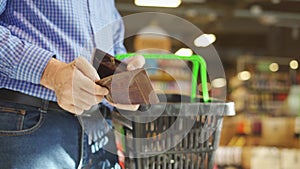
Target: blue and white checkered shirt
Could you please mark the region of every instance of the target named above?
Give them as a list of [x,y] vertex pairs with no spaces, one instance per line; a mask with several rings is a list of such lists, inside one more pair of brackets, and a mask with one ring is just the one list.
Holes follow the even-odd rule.
[[40,1],[24,0],[12,1],[0,0],[0,88],[5,88],[17,91],[48,100],[55,101],[56,99],[54,92],[40,85],[39,83],[44,69],[51,57],[55,56],[59,60],[68,63],[72,61],[79,56],[84,56],[90,61],[92,52],[95,47],[99,48],[113,55],[117,53],[124,53],[123,38],[124,30],[120,15],[116,9],[115,4],[113,0],[63,0],[59,1],[47,0]]

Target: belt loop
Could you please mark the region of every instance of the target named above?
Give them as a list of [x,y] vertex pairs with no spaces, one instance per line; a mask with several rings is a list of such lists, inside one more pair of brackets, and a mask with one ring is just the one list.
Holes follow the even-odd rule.
[[42,100],[42,106],[38,109],[43,113],[47,113],[48,108],[49,104],[49,101],[45,100]]

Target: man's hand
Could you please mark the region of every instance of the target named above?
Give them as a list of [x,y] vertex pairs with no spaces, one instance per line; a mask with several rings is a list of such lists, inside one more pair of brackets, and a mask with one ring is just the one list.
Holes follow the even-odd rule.
[[[130,72],[130,70],[135,70],[135,69],[143,67],[145,63],[145,58],[141,55],[136,55],[138,56],[134,56],[129,58],[124,59],[124,62],[127,63],[127,68]],[[137,104],[133,104],[129,105],[123,104],[117,104],[109,102],[111,105],[115,107],[120,109],[127,110],[136,111],[139,107],[141,105]]]
[[101,102],[104,96],[108,94],[108,90],[107,89],[96,84],[95,81],[100,80],[100,79],[96,71],[88,61],[84,57],[79,57],[72,62],[68,64],[65,63],[52,58],[47,65],[42,76],[40,83],[44,86],[52,90],[54,90],[56,95],[59,106],[68,111],[77,115],[82,114],[84,110],[88,110],[92,106]]

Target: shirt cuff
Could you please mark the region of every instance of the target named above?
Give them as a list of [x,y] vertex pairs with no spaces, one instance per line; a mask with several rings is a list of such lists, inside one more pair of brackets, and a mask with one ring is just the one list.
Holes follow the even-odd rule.
[[24,53],[16,68],[17,69],[16,73],[16,77],[17,79],[29,82],[36,84],[40,84],[40,80],[44,70],[49,61],[54,55],[55,54],[51,52],[33,45],[27,45],[29,46],[25,47]]

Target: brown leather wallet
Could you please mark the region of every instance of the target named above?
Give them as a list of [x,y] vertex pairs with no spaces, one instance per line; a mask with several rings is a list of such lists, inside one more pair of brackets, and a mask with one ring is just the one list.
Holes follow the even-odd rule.
[[129,71],[127,69],[127,64],[104,52],[98,49],[96,49],[94,53],[94,61],[93,66],[96,68],[101,80],[97,81],[96,83],[109,89],[109,93],[106,97],[107,100],[114,103],[125,104],[154,104],[160,102],[152,87],[151,82],[144,68],[140,68],[135,70]]
[[104,52],[99,49],[95,49],[94,52],[93,66],[97,71],[101,79],[112,75],[116,73],[127,71],[127,64],[123,62],[122,62],[109,54]]

